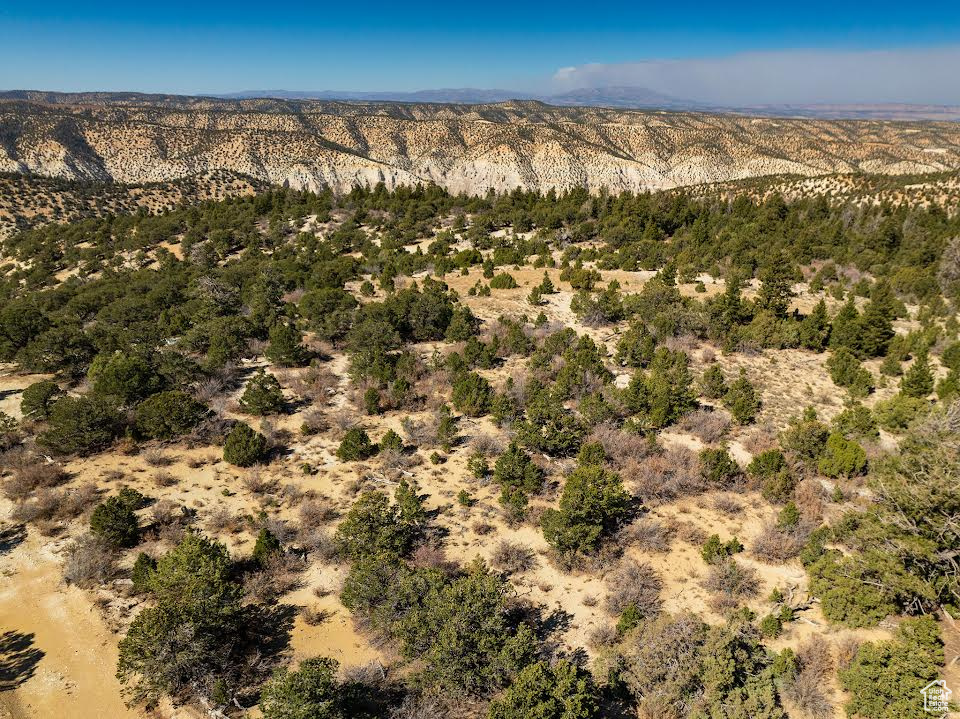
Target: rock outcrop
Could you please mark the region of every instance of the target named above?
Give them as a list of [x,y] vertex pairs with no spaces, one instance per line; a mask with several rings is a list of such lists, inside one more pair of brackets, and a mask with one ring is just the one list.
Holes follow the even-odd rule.
[[24,93],[20,98],[0,100],[0,171],[73,179],[138,183],[160,182],[221,171],[245,174],[262,181],[313,190],[326,185],[343,192],[356,184],[384,183],[387,187],[420,182],[433,182],[453,192],[475,193],[519,187],[543,191],[584,186],[592,191],[653,190],[771,175],[794,174],[808,176],[858,172],[908,174],[960,169],[960,124],[949,123],[753,118],[732,115],[558,107],[530,101],[480,105],[361,103],[259,99],[234,101],[170,96]]

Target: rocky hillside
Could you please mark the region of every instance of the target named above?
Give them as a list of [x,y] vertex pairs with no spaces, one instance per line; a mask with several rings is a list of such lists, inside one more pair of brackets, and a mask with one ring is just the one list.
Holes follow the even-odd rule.
[[901,174],[947,171],[960,169],[960,125],[951,123],[898,122],[755,118],[727,115],[555,107],[532,101],[481,105],[359,103],[257,99],[235,101],[171,96],[95,94],[65,95],[26,92],[0,99],[0,171],[39,174],[59,178],[136,183],[160,182],[218,171],[245,174],[262,181],[312,189],[327,185],[343,191],[358,183],[384,182],[387,186],[432,181],[454,192],[479,193],[516,187],[543,190],[579,186],[616,191],[666,188],[780,174],[811,176],[858,172]]
[[88,218],[143,212],[150,214],[158,214],[182,205],[254,193],[266,187],[264,182],[224,171],[217,171],[165,182],[140,185],[126,185],[109,182],[78,182],[71,179],[47,178],[34,175],[0,174],[0,238],[8,237],[16,231],[38,227],[51,223],[66,223]]

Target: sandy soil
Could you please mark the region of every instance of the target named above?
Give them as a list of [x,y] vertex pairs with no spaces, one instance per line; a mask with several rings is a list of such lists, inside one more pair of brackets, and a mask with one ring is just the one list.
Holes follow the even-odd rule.
[[[100,614],[82,590],[62,585],[60,559],[53,554],[53,547],[32,534],[28,539],[0,559],[4,579],[0,591],[0,626],[3,630],[4,651],[16,643],[18,647],[15,669],[5,673],[0,688],[0,716],[15,719],[62,717],[66,719],[136,719],[145,715],[128,709],[121,698],[120,686],[114,675],[117,655],[117,638],[107,629]],[[5,668],[12,653],[5,651],[2,658]]]

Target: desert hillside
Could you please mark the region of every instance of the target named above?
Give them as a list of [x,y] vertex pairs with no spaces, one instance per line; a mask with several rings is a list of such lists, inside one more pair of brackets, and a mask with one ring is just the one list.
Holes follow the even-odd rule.
[[658,189],[781,174],[808,176],[863,172],[899,175],[960,169],[960,126],[950,123],[766,119],[711,114],[554,107],[536,102],[513,102],[485,105],[446,105],[252,99],[239,101],[144,95],[21,93],[0,101],[0,171],[38,174],[57,178],[136,183],[162,182],[214,171],[227,171],[299,189],[345,191],[357,184],[385,183],[388,187],[430,181],[450,191],[475,194],[518,187],[541,191],[579,187],[612,191]]

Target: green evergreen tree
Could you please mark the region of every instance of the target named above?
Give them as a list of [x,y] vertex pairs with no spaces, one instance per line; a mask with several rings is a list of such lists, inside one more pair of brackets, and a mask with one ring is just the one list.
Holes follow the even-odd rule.
[[249,467],[262,461],[267,455],[267,445],[266,438],[261,434],[255,431],[244,423],[238,422],[233,427],[227,437],[224,445],[223,460],[231,464],[242,467]]
[[816,352],[822,352],[829,343],[831,332],[831,326],[825,301],[821,299],[815,306],[812,312],[801,321],[798,332],[798,338],[801,347]]
[[929,362],[927,352],[920,352],[914,362],[901,379],[900,390],[905,396],[918,399],[925,399],[934,390],[934,377]]
[[297,328],[290,324],[280,322],[274,325],[269,331],[269,344],[264,355],[273,363],[283,367],[296,367],[303,366],[308,360],[309,355],[302,343],[302,334]]
[[285,401],[279,381],[271,374],[267,373],[261,368],[250,378],[238,403],[245,412],[256,415],[278,414],[283,408]]
[[745,371],[741,369],[740,375],[736,381],[732,383],[723,399],[724,406],[730,411],[732,418],[739,424],[749,424],[754,421],[761,408],[761,401],[751,382],[747,379]]

